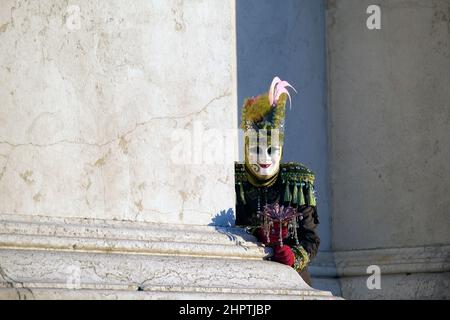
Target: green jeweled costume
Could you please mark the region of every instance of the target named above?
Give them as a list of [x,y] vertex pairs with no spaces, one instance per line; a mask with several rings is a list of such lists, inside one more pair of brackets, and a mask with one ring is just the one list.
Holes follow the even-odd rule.
[[[298,220],[297,227],[297,232],[299,244],[308,254],[311,258],[316,255],[320,243],[320,239],[315,228],[319,222],[316,205],[316,200],[314,192],[314,174],[306,167],[299,163],[290,162],[280,165],[280,171],[276,179],[272,185],[263,187],[259,187],[255,186],[249,181],[247,172],[243,163],[235,163],[235,183],[237,199],[236,208],[236,225],[246,227],[252,232],[257,228],[261,226],[261,220],[257,215],[258,210],[261,210],[264,205],[278,203],[285,206],[292,206],[302,213],[302,217]],[[298,259],[300,249],[297,244],[296,239],[291,235],[287,238],[283,240],[284,244],[291,246]]]

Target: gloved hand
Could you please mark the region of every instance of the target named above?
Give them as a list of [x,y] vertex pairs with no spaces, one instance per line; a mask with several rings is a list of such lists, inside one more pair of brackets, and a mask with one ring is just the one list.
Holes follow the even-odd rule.
[[263,228],[261,227],[259,227],[255,230],[254,235],[258,240],[258,241],[263,243],[266,244],[268,243],[267,238],[267,237]]
[[274,250],[273,261],[275,261],[289,266],[293,266],[295,262],[295,256],[291,248],[287,245],[283,245],[282,247],[278,245],[273,248]]
[[[262,227],[258,227],[255,231],[254,235],[257,237],[258,241],[263,243],[266,244],[277,244],[279,241],[279,222],[274,222],[269,235],[269,241],[267,241],[267,235],[266,235],[264,230]],[[288,234],[287,224],[282,226],[282,239],[286,238]]]

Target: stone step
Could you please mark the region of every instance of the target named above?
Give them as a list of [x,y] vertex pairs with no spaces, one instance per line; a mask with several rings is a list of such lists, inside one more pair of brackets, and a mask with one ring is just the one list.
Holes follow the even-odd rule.
[[293,269],[284,265],[264,260],[213,258],[182,256],[73,252],[50,250],[20,250],[0,249],[0,298],[14,297],[18,298],[51,299],[55,298],[80,299],[132,298],[141,299],[156,299],[163,298],[174,299],[197,298],[220,299],[224,298],[269,299],[334,299],[329,292],[316,290],[307,286]]
[[[71,299],[105,299],[109,298],[152,299],[186,299],[190,298],[231,299],[334,299],[330,292],[317,290],[308,286],[292,268],[275,262],[264,260],[271,253],[269,249],[257,244],[255,239],[238,228],[225,228],[181,226],[112,222],[84,219],[62,219],[44,218],[37,220],[27,217],[8,220],[9,216],[2,215],[0,221],[0,298]],[[168,238],[167,234],[177,234],[178,242]]]
[[260,259],[268,256],[271,251],[257,244],[254,237],[248,234],[242,228],[231,228],[204,226],[170,225],[143,223],[130,223],[130,222],[68,218],[60,219],[56,218],[40,217],[37,222],[35,217],[23,217],[0,215],[0,247],[13,249],[26,248],[79,251],[119,253],[162,254],[173,254],[197,256],[216,256],[232,258],[242,257]]

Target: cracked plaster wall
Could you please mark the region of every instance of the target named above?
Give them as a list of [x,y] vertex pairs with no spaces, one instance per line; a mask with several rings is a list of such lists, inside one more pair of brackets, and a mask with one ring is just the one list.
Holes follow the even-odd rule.
[[[0,8],[0,213],[12,214],[79,217],[201,224],[208,224],[214,216],[224,210],[229,213],[234,204],[234,177],[232,161],[217,165],[174,164],[170,156],[179,142],[171,138],[174,129],[192,129],[194,122],[200,122],[204,128],[230,129],[236,127],[234,44],[234,2],[217,0],[213,5],[200,0],[190,1],[40,1],[4,0]],[[79,15],[72,10],[79,7]]]

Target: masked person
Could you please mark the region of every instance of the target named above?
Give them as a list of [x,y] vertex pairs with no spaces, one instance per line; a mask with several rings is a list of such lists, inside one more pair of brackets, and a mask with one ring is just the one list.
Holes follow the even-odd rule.
[[281,163],[284,139],[284,126],[286,102],[290,95],[287,88],[293,86],[275,76],[268,93],[246,99],[243,105],[241,127],[244,131],[245,143],[245,162],[235,164],[236,198],[236,225],[244,227],[262,243],[273,248],[272,260],[293,267],[310,286],[311,280],[307,270],[307,266],[311,259],[316,255],[320,242],[316,229],[318,218],[314,188],[314,174],[302,164],[293,162]]

